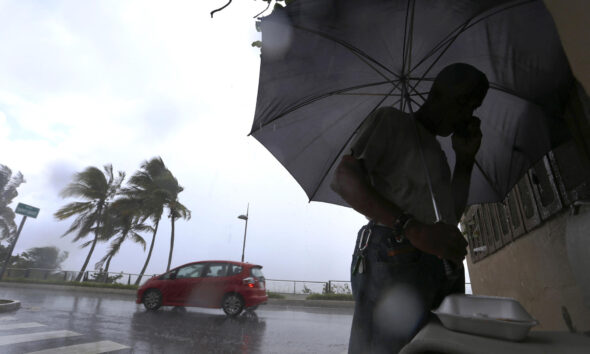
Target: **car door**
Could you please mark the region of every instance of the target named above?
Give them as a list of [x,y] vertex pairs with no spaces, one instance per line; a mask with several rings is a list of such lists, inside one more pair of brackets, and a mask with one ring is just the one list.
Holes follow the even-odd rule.
[[157,287],[161,292],[163,296],[163,303],[167,304],[171,302],[175,302],[178,300],[180,288],[177,284],[176,279],[176,275],[179,269],[174,269],[164,274],[159,278],[157,283]]
[[221,305],[222,299],[228,278],[227,274],[228,264],[223,262],[212,262],[207,265],[206,271],[199,285],[198,284],[200,294],[201,306],[208,307],[220,307]]
[[195,263],[184,266],[178,269],[175,280],[175,291],[176,299],[173,301],[179,305],[188,306],[194,306],[198,301],[198,295],[194,290],[198,288],[205,265],[204,263]]

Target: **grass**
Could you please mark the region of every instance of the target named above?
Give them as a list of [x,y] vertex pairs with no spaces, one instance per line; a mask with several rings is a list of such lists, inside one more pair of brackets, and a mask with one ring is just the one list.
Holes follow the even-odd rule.
[[312,294],[306,297],[307,300],[334,300],[349,301],[353,301],[353,297],[352,294]]
[[26,283],[45,284],[75,286],[81,287],[104,288],[122,289],[133,290],[137,290],[138,286],[134,285],[120,284],[114,284],[95,282],[90,282],[88,281],[82,282],[69,281],[51,280],[35,279],[21,278],[5,278],[1,281],[5,282]]
[[285,296],[281,294],[273,292],[268,291],[267,294],[268,298],[273,299],[285,299]]

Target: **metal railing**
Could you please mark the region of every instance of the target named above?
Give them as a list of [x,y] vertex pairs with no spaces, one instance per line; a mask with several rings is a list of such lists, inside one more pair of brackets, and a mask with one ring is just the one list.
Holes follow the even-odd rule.
[[[34,280],[53,281],[62,281],[64,282],[75,281],[80,273],[79,271],[60,270],[54,269],[32,268],[7,268],[3,278],[10,278]],[[81,279],[82,282],[90,282],[110,284],[130,285],[135,283],[139,275],[139,274],[119,272],[89,271],[85,271]],[[141,283],[146,281],[154,275],[144,274]]]
[[[273,279],[266,278],[266,287],[267,291],[288,294],[320,294],[324,293],[337,294],[352,294],[351,281],[336,280],[320,281],[286,280]],[[466,282],[465,285],[466,294],[472,294],[471,282]]]
[[[350,281],[337,280],[319,281],[291,280],[273,279],[266,278],[266,289],[271,292],[289,294],[323,294],[327,293],[336,294],[351,294],[352,292]],[[3,278],[11,278],[35,280],[64,282],[75,281],[80,271],[33,268],[7,268]],[[139,274],[120,272],[85,271],[81,279],[82,282],[92,282],[97,283],[129,285],[134,284]],[[141,285],[154,275],[143,274]],[[466,293],[471,295],[471,283],[466,282]]]

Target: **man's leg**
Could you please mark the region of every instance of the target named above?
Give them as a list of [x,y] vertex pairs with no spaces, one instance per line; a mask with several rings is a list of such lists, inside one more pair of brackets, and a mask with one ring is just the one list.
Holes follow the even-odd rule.
[[370,297],[375,296],[373,312],[372,339],[371,353],[397,353],[409,342],[427,321],[436,294],[444,278],[444,270],[438,258],[418,251],[407,251],[409,243],[396,244],[386,241],[387,231],[383,231],[381,241],[372,248],[369,257],[370,279],[366,287]]
[[360,273],[355,267],[359,261],[360,253],[358,247],[361,236],[366,226],[359,231],[352,259],[351,268],[351,283],[353,296],[355,304],[348,349],[349,354],[369,353],[368,349],[370,345],[373,319],[372,317],[373,307],[367,300],[365,285],[366,285],[367,273],[365,268]]

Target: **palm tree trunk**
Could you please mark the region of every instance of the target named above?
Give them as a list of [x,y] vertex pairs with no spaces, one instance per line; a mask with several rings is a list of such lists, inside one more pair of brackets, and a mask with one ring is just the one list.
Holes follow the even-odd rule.
[[171,232],[169,257],[167,267],[167,273],[170,269],[171,261],[173,253],[174,244],[175,226],[175,217],[173,216],[171,216]]
[[83,275],[89,262],[96,245],[98,238],[98,231],[99,230],[95,231],[95,237],[92,243],[90,250],[82,267],[80,271],[75,280],[77,282],[81,281]]
[[112,256],[109,256],[109,257],[106,263],[104,271],[107,275],[108,277],[108,273]]
[[97,211],[97,222],[95,232],[95,237],[92,243],[90,250],[82,267],[80,271],[75,280],[75,281],[80,282],[83,276],[87,266],[89,262],[96,245],[99,236],[100,224],[100,220],[102,216],[102,205],[99,205]]
[[155,224],[152,240],[150,247],[145,264],[144,265],[135,283],[136,286],[140,286],[139,285],[144,274],[151,257],[152,251],[154,246],[156,234],[157,232],[160,219],[158,219]]

